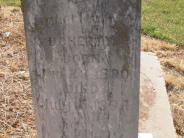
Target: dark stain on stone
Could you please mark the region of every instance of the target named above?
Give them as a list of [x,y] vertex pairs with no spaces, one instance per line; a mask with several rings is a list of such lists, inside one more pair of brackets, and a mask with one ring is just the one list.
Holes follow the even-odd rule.
[[124,63],[122,67],[122,71],[126,71],[127,73],[128,74],[129,74],[130,64],[129,58],[130,54],[130,48],[129,44],[130,34],[129,26],[125,25],[122,21],[117,21],[117,23],[115,23],[115,25],[111,28],[113,28],[114,34],[111,39],[112,39],[112,48],[110,49],[114,49],[115,53],[117,53],[118,56],[123,59],[125,63]]
[[[128,44],[129,38],[129,33],[128,35],[129,31],[128,26],[127,26],[120,21],[116,22],[118,23],[114,23],[116,24],[112,27],[115,34],[113,37],[114,43],[117,45],[115,46],[120,46],[126,49],[127,49],[128,46],[123,44],[126,44],[124,43]],[[129,51],[128,49],[127,53]]]

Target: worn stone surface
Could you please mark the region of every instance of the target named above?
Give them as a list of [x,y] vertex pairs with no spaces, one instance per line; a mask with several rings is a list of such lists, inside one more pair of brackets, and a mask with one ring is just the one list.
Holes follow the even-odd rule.
[[28,51],[29,63],[32,85],[35,107],[37,115],[38,127],[38,134],[40,138],[138,138],[138,112],[140,61],[140,0],[25,0],[23,9]]

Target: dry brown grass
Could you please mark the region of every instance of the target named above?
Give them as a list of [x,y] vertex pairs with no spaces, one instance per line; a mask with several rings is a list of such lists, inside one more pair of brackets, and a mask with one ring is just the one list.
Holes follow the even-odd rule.
[[184,114],[184,93],[173,92],[169,94],[169,98],[171,103],[173,103],[172,105],[173,117],[176,118],[178,118],[174,120],[174,122],[177,132],[178,133],[182,135],[184,135],[184,118],[183,120]]
[[146,52],[153,52],[162,50],[167,51],[165,50],[170,51],[176,51],[178,47],[175,46],[177,45],[167,43],[167,42],[162,41],[158,40],[145,36],[143,37],[142,38],[142,44],[143,44],[141,49]]
[[[0,110],[0,138],[19,137],[31,137],[35,136],[35,124],[33,111],[32,104],[32,97],[28,69],[26,55],[26,51],[25,46],[23,24],[21,10],[13,7],[1,7],[0,10],[0,50]],[[6,36],[6,32],[10,32],[10,36]]]
[[175,70],[180,73],[183,74],[184,74],[184,59],[169,58],[167,59],[162,60],[163,65],[168,68]]
[[166,85],[168,90],[177,89],[179,92],[179,90],[183,90],[184,88],[184,77],[175,75],[170,73],[168,75],[167,73],[165,77],[166,81]]

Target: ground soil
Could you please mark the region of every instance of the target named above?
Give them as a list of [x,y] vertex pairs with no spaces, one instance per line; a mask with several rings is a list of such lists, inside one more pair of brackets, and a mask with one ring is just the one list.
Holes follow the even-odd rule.
[[[1,7],[0,10],[0,75],[0,138],[7,138],[12,136],[17,137],[21,137],[25,138],[30,137],[36,137],[35,119],[32,101],[31,86],[30,84],[28,67],[26,50],[23,23],[21,10],[19,8],[9,7]],[[175,45],[143,36],[142,39],[142,50],[155,53],[159,58],[161,62],[164,72],[165,72],[166,84],[171,106],[174,119],[174,122],[178,135],[184,135],[184,49]]]

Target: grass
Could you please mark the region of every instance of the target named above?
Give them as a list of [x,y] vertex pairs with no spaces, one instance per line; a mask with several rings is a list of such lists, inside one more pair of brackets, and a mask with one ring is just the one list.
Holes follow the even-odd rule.
[[20,6],[20,0],[0,0],[0,5],[4,5],[13,6]]
[[180,77],[176,75],[169,73],[167,75],[166,73],[166,77],[165,75],[167,89],[174,89],[177,90],[175,89],[182,90],[184,89],[184,78],[182,77]]
[[167,68],[171,68],[175,70],[181,74],[184,74],[184,64],[183,60],[179,62],[178,63],[179,60],[172,58],[168,58],[166,59],[163,61],[162,61],[164,66],[169,67]]
[[171,43],[174,43],[178,45],[184,45],[184,0],[143,0],[142,3],[143,4],[142,7],[143,7],[142,12],[142,33],[146,35],[148,35],[152,37],[167,41]]

